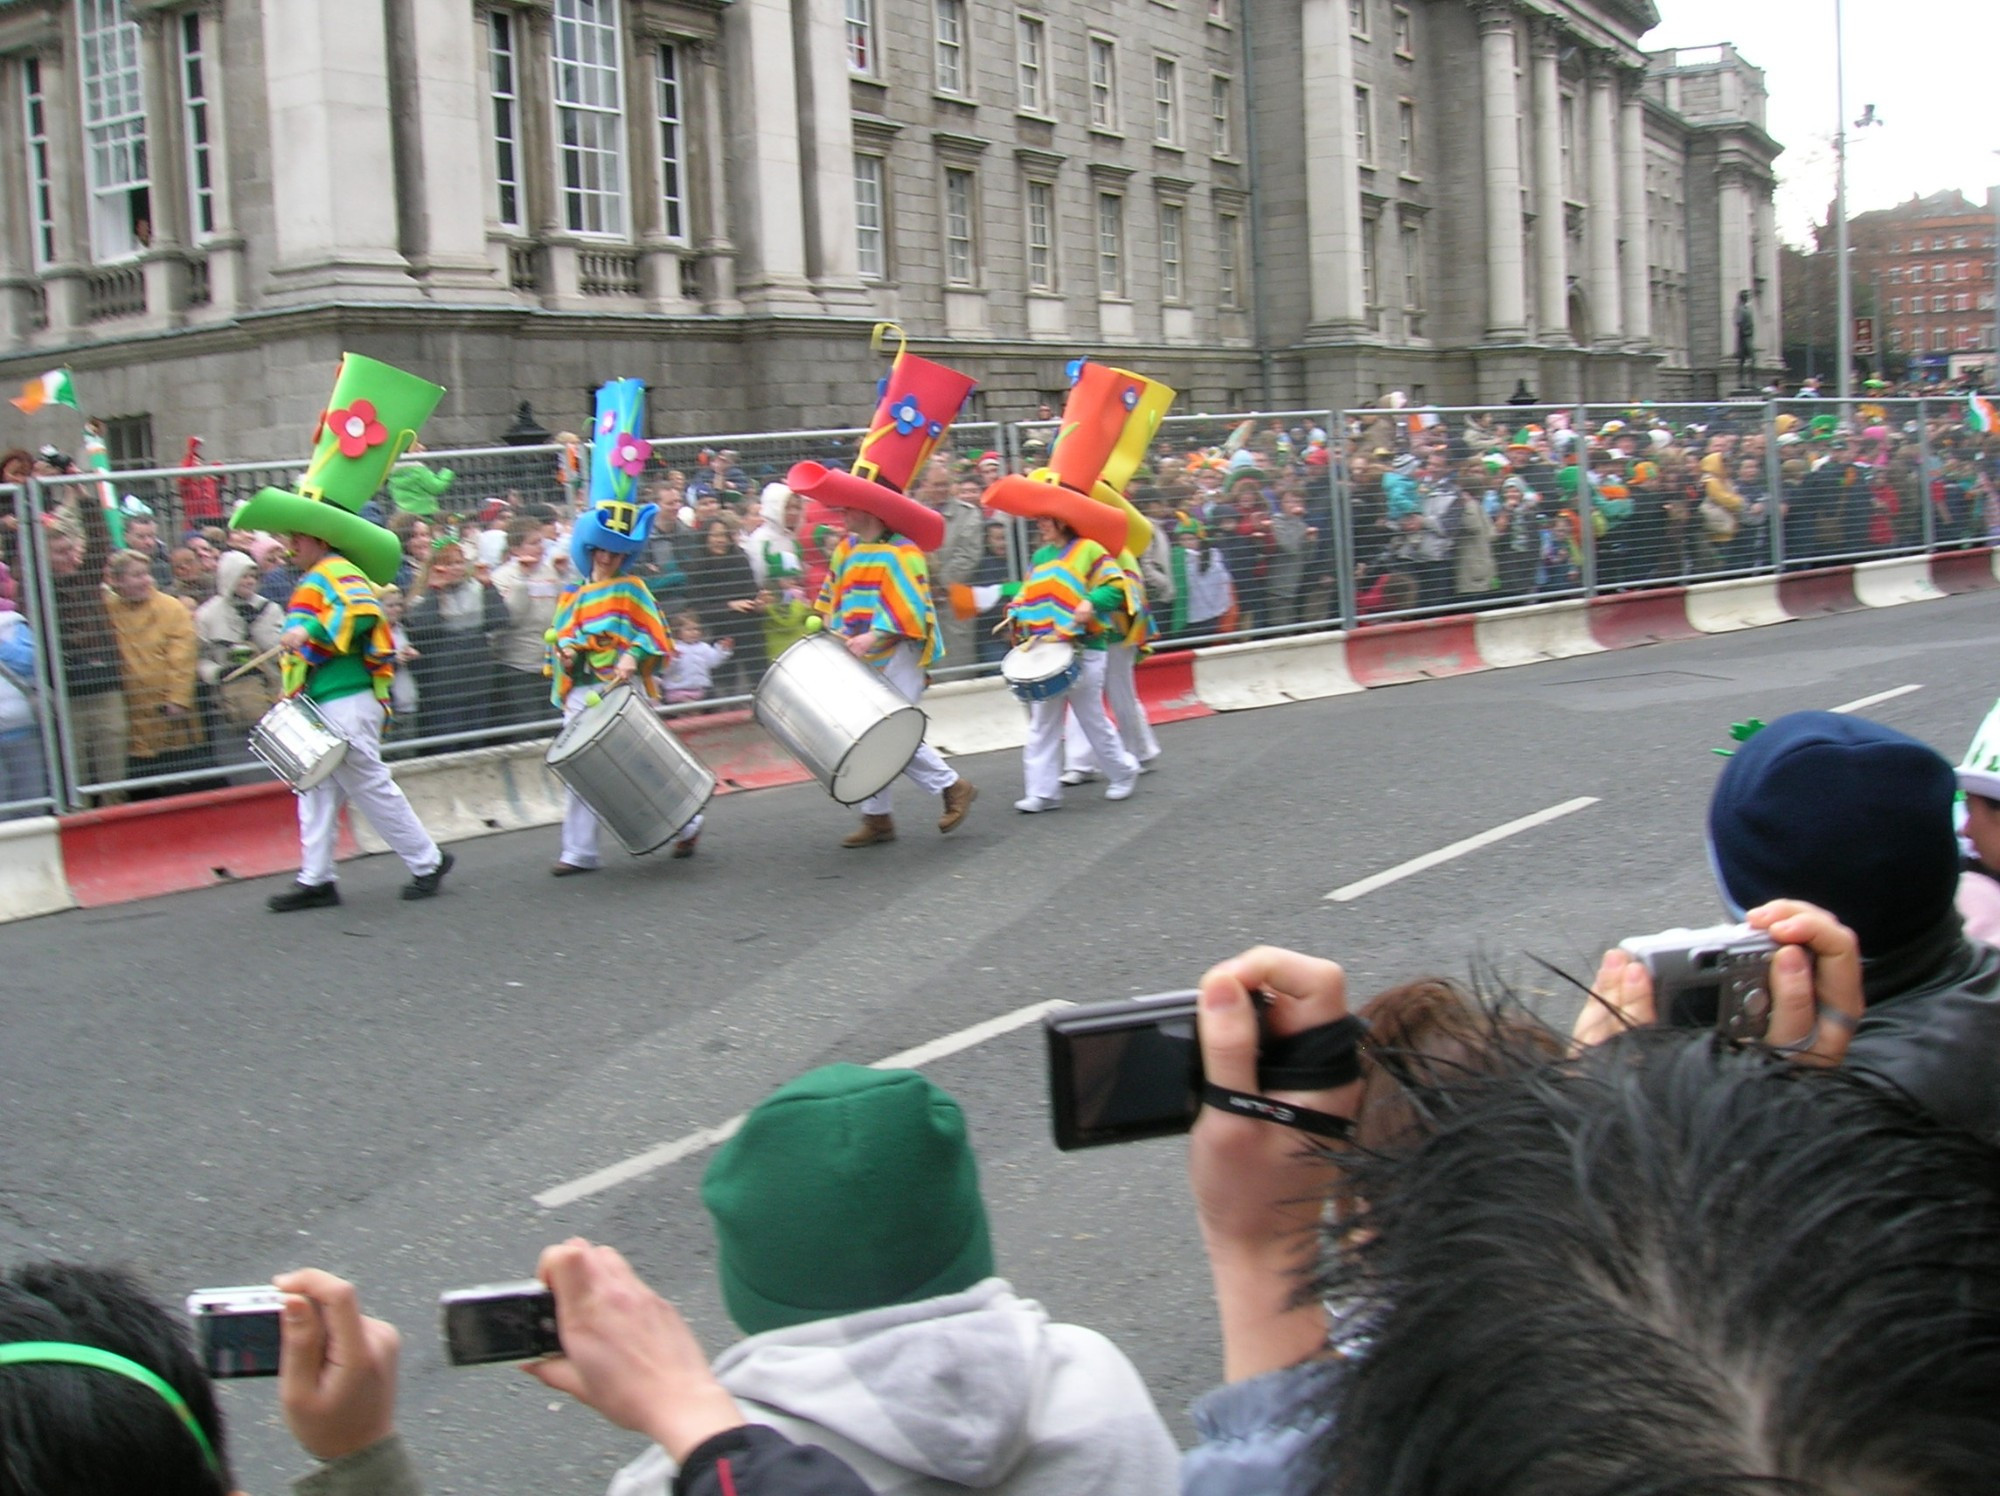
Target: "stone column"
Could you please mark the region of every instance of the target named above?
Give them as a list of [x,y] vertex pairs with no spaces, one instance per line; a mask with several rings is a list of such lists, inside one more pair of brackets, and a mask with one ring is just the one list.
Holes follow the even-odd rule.
[[1308,340],[1357,338],[1365,329],[1361,236],[1363,230],[1356,151],[1354,99],[1355,76],[1346,0],[1301,0],[1304,128],[1310,322]]
[[686,303],[680,292],[679,251],[666,235],[660,136],[657,116],[658,52],[663,45],[681,45],[682,39],[642,13],[631,18],[626,56],[626,147],[630,160],[629,178],[634,239],[640,250],[640,285],[650,311],[684,310]]
[[188,289],[188,269],[183,249],[189,240],[182,111],[178,110],[179,91],[175,84],[178,67],[177,35],[167,16],[158,11],[138,11],[134,17],[141,34],[140,53],[150,179],[151,239],[142,256],[148,319],[157,325],[176,326],[183,318]]
[[[1782,364],[1780,310],[1782,304],[1780,258],[1771,183],[1765,183],[1754,201],[1753,216],[1756,230],[1755,279],[1755,304],[1757,315],[1757,350],[1760,367],[1777,370]],[[1881,347],[1886,347],[1887,330],[1886,318],[1877,315],[1877,336]]]
[[698,257],[703,311],[713,314],[734,315],[743,311],[735,289],[735,245],[731,236],[727,187],[728,177],[723,100],[724,78],[717,44],[704,42],[690,49],[691,121],[689,157],[693,247]]
[[1496,343],[1518,343],[1527,339],[1518,122],[1519,111],[1515,74],[1514,8],[1503,0],[1481,0],[1477,10],[1481,42],[1485,177],[1487,315],[1486,339]]
[[425,0],[386,0],[392,37],[389,79],[397,173],[396,194],[401,222],[400,247],[433,299],[490,301],[500,284],[485,243],[487,130],[482,104],[486,55],[472,7]]
[[1588,163],[1588,210],[1586,230],[1591,308],[1598,346],[1614,346],[1622,340],[1621,293],[1618,259],[1618,196],[1616,170],[1616,79],[1608,56],[1593,57],[1588,76],[1587,141]]
[[348,0],[336,7],[315,0],[260,0],[269,127],[261,133],[271,143],[270,181],[274,229],[272,298],[323,300],[330,292],[391,300],[411,291],[408,263],[398,248],[397,203],[382,181],[395,149],[389,89],[388,29],[383,0]]
[[1724,391],[1735,387],[1735,309],[1739,292],[1754,289],[1751,249],[1752,207],[1749,186],[1738,168],[1725,168],[1720,177],[1717,228],[1719,239],[1717,246],[1718,280],[1708,316],[1719,319],[1719,371]]
[[873,309],[873,297],[859,279],[853,162],[854,144],[842,0],[800,0],[795,15],[801,132],[800,145],[806,231],[807,266],[814,287],[829,312],[863,314]]
[[42,273],[50,340],[64,342],[88,324],[86,270],[92,258],[89,224],[88,181],[74,76],[60,34],[47,35],[38,57],[49,141],[52,202],[55,224],[55,259]]
[[1531,59],[1533,90],[1533,144],[1536,166],[1535,284],[1537,288],[1537,328],[1542,344],[1565,347],[1569,342],[1566,207],[1561,155],[1560,31],[1552,21],[1538,16],[1531,26]]
[[727,90],[728,183],[739,246],[737,260],[739,293],[747,310],[755,312],[813,312],[821,309],[807,276],[798,85],[790,6],[786,0],[737,0],[724,13]]
[[[201,247],[206,254],[210,307],[214,314],[228,316],[241,308],[245,298],[244,269],[245,241],[235,225],[230,167],[228,115],[233,105],[233,94],[224,92],[228,72],[224,50],[230,41],[224,27],[221,0],[208,0],[199,9],[203,48],[203,75],[207,101],[207,122],[211,169],[213,228]],[[190,243],[199,227],[191,226]]]
[[1650,248],[1647,211],[1644,106],[1640,91],[1642,75],[1634,69],[1622,73],[1623,90],[1618,119],[1624,335],[1635,350],[1651,345],[1650,306]]
[[536,4],[521,13],[519,76],[536,82],[516,85],[521,98],[523,219],[538,244],[540,282],[537,294],[545,307],[573,306],[580,297],[577,239],[568,233],[556,160],[557,135],[553,94],[547,82],[552,76],[552,4]]

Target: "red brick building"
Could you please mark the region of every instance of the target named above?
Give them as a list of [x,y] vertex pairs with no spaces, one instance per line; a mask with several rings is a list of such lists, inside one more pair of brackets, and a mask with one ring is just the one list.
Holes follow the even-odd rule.
[[1850,222],[1857,310],[1875,308],[1879,346],[1876,361],[1895,367],[1907,360],[1911,376],[1942,379],[1960,373],[1968,364],[1992,362],[1995,333],[1995,204],[1975,204],[1956,190],[1913,199],[1897,207],[1860,215]]

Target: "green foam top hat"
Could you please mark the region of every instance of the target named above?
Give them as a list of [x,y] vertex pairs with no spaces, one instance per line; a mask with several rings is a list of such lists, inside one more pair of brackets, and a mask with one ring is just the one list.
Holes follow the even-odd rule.
[[359,511],[380,489],[397,459],[415,443],[418,430],[444,396],[443,387],[378,361],[344,353],[333,391],[315,430],[313,455],[294,492],[266,487],[235,511],[231,527],[280,534],[307,534],[322,540],[349,558],[377,586],[392,583],[402,560],[401,544],[392,532],[361,517]]

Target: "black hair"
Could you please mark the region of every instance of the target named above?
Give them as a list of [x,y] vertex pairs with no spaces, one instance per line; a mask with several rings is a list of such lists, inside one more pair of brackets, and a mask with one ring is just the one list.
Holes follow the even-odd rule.
[[2000,1464],[2000,1151],[1855,1077],[1729,1047],[1711,1034],[1652,1030],[1627,1035],[1573,1060],[1435,1088],[1424,1109],[1431,1126],[1405,1149],[1343,1159],[1367,1226],[1334,1240],[1314,1290],[1355,1307],[1370,1336],[1345,1377],[1338,1420],[1316,1453],[1328,1496],[1720,1496],[1791,1492],[1973,1493],[1991,1490]]
[[0,1342],[53,1341],[93,1346],[118,1354],[154,1372],[181,1395],[214,1448],[221,1470],[214,1469],[190,1431],[157,1391],[116,1372],[59,1364],[0,1365],[0,1496],[92,1496],[143,1492],[147,1496],[225,1496],[230,1490],[223,1424],[211,1384],[194,1357],[185,1327],[150,1297],[133,1274],[123,1270],[54,1262],[30,1262],[0,1276]]

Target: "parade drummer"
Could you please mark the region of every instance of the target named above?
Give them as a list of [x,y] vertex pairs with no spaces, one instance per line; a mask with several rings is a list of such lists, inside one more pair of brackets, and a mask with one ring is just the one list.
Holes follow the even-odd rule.
[[[839,510],[848,532],[834,547],[816,605],[817,615],[854,656],[873,668],[908,701],[918,703],[927,683],[926,670],[943,658],[925,554],[942,546],[945,528],[941,516],[902,491],[927,462],[975,384],[971,378],[899,348],[851,473],[806,461],[793,466],[785,482],[796,494]],[[938,830],[947,834],[962,824],[978,791],[925,742],[902,772],[920,788],[943,798]],[[842,847],[861,848],[895,840],[890,786],[861,802],[862,824],[842,840]],[[876,333],[891,332],[900,338],[900,331],[885,323]]]
[[[645,385],[635,378],[609,382],[598,390],[589,482],[590,508],[579,518],[571,538],[571,558],[578,581],[558,599],[549,634],[553,700],[568,724],[601,698],[601,692],[625,685],[654,698],[656,673],[675,650],[650,589],[625,570],[629,559],[647,547],[659,507],[633,502],[651,450],[639,432]],[[559,858],[550,869],[555,877],[594,872],[600,865],[601,820],[573,788],[567,789]],[[699,814],[679,831],[671,856],[684,859],[694,854],[703,819]]]
[[427,833],[379,756],[396,654],[376,588],[392,583],[403,554],[397,536],[359,515],[444,394],[443,388],[373,360],[346,354],[316,434],[314,454],[295,492],[266,488],[237,509],[230,528],[286,536],[300,577],[290,597],[282,639],[285,694],[310,699],[328,727],[349,745],[340,763],[320,784],[297,796],[302,863],[295,886],[268,899],[272,912],[288,912],[339,905],[335,853],[340,804],[351,800],[413,875],[401,892],[406,901],[433,897],[455,861]]

